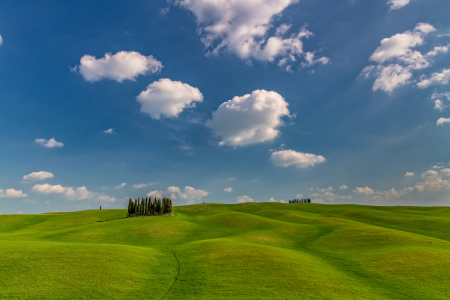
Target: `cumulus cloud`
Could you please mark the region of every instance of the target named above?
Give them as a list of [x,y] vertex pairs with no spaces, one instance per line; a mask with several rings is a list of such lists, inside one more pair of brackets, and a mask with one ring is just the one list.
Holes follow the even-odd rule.
[[324,189],[319,189],[319,192],[313,193],[308,197],[313,198],[313,202],[320,203],[324,203],[325,201],[324,200],[331,203],[337,199],[352,199],[352,195],[336,195],[330,191],[334,190],[331,186],[330,188]]
[[153,184],[154,183],[144,183],[140,184],[135,184],[134,183],[133,188],[138,189],[146,187]]
[[42,146],[50,148],[57,147],[63,147],[64,145],[63,143],[59,142],[56,141],[55,138],[52,138],[48,140],[43,139],[39,138],[38,138],[34,141],[37,143]]
[[115,132],[115,128],[111,128],[106,130],[105,129],[104,133],[109,134],[114,134]]
[[438,171],[432,170],[427,171],[421,175],[422,181],[417,183],[415,186],[418,192],[424,192],[425,190],[438,191],[446,190],[450,190],[450,180],[444,178],[450,178],[450,169],[446,168],[447,169],[442,169]]
[[410,177],[414,176],[414,173],[412,172],[406,172],[404,176],[406,177]]
[[435,56],[441,53],[445,53],[448,52],[450,44],[446,46],[435,46],[433,50],[429,51],[427,54],[427,56]]
[[341,190],[345,190],[349,188],[347,187],[349,186],[343,185],[342,186],[341,185],[339,189]]
[[74,190],[74,189],[70,187],[66,188],[66,190],[64,194],[67,199],[74,200],[82,200],[89,199],[93,198],[94,195],[93,192],[86,190],[88,189],[84,186],[80,187],[79,187]]
[[222,139],[218,145],[243,146],[272,140],[279,135],[278,127],[283,124],[281,118],[284,116],[289,116],[288,104],[282,96],[275,92],[262,90],[256,90],[249,94],[245,95],[241,97],[237,96],[230,100],[221,104],[216,111],[212,112],[212,118],[206,122],[206,126],[212,129],[214,133]]
[[[423,44],[426,36],[430,33],[436,30],[432,25],[425,23],[418,23],[413,31],[409,30],[403,33],[396,34],[390,38],[386,38],[381,41],[381,45],[377,48],[369,59],[378,65],[369,65],[360,74],[367,78],[374,73],[376,77],[373,87],[373,91],[382,90],[386,92],[390,92],[399,87],[410,82],[414,70],[419,70],[430,66],[433,57],[440,53],[444,53],[448,51],[448,47],[444,46],[437,46],[426,54],[412,49]],[[428,85],[424,81],[423,86]]]
[[441,72],[436,72],[432,74],[430,78],[424,79],[420,81],[417,85],[420,88],[426,88],[432,85],[445,85],[449,83],[450,79],[450,69],[445,69]]
[[151,192],[147,193],[147,197],[158,198],[163,198],[163,191],[153,190],[155,191],[149,191]]
[[408,83],[408,80],[412,77],[412,73],[411,73],[409,68],[401,66],[397,64],[392,64],[381,68],[377,78],[374,83],[373,88],[374,91],[379,90],[379,89],[388,92],[392,92],[393,90],[401,85]]
[[437,122],[437,126],[442,126],[447,123],[450,123],[450,118],[446,118],[440,117],[442,118],[439,118]]
[[115,197],[111,197],[107,195],[103,194],[98,194],[95,200],[96,202],[107,203],[111,203],[116,201],[116,199]]
[[357,187],[353,192],[359,195],[365,196],[369,196],[374,195],[375,191],[372,189],[368,187]]
[[397,9],[406,6],[408,3],[409,5],[410,0],[388,0],[387,3],[390,7],[391,10]]
[[23,193],[21,190],[16,190],[12,188],[4,190],[5,189],[0,189],[0,198],[16,198],[27,197],[28,195]]
[[109,79],[121,82],[124,80],[134,80],[139,75],[144,75],[154,73],[156,73],[162,69],[163,65],[151,55],[145,56],[137,52],[131,51],[129,52],[125,51],[121,51],[113,55],[110,53],[106,53],[104,57],[97,59],[93,56],[89,55],[84,55],[81,59],[78,68],[80,73],[86,81],[94,82],[104,79]]
[[34,192],[44,195],[59,194],[63,194],[67,200],[82,200],[91,199],[95,201],[102,202],[114,202],[116,198],[110,197],[104,194],[95,193],[88,190],[85,186],[79,187],[75,189],[72,187],[64,187],[60,185],[51,185],[46,183],[44,184],[38,184],[34,186],[31,190]]
[[283,65],[286,70],[291,70],[291,64],[299,58],[305,57],[302,40],[314,35],[303,26],[298,33],[293,33],[288,37],[283,37],[291,28],[291,24],[281,24],[272,36],[267,33],[272,26],[272,22],[275,16],[279,16],[289,5],[299,2],[296,0],[284,0],[280,1],[268,0],[241,1],[227,0],[212,1],[208,0],[176,0],[176,4],[191,11],[195,16],[201,40],[208,51],[208,55],[217,55],[222,51],[227,51],[235,54],[243,60],[255,59],[256,60],[273,62],[278,59],[285,62]]
[[436,93],[436,92],[432,94],[431,99],[434,100],[434,104],[435,104],[434,108],[440,111],[442,111],[449,106],[444,103],[444,100],[449,101],[450,101],[450,92],[440,93]]
[[325,162],[325,157],[318,155],[306,153],[297,152],[292,150],[280,150],[282,151],[273,152],[269,160],[273,165],[278,166],[286,167],[294,165],[297,167],[302,168],[312,167],[317,164]]
[[165,195],[169,197],[174,200],[179,199],[185,199],[191,202],[187,204],[193,204],[196,200],[200,200],[210,194],[208,191],[194,188],[187,185],[183,190],[176,186],[172,186],[167,188],[166,192],[156,190],[152,191],[147,194],[148,197],[161,198]]
[[25,181],[38,181],[47,179],[52,178],[54,178],[54,176],[52,173],[44,171],[40,171],[38,172],[33,172],[27,175],[24,175],[22,179]]
[[303,194],[298,194],[294,197],[297,199],[299,199],[303,198]]
[[326,188],[318,189],[320,188],[316,189],[320,192],[329,192],[334,191],[334,189],[331,185],[330,187]]
[[233,188],[231,187],[227,187],[229,188],[225,188],[224,191],[225,192],[231,192],[229,193],[233,192]]
[[244,196],[237,197],[237,203],[241,203],[254,202],[254,200],[250,197],[246,195]]
[[145,91],[143,91],[138,95],[137,100],[141,105],[141,112],[148,114],[152,119],[160,119],[161,115],[168,117],[177,117],[185,108],[195,107],[195,102],[203,102],[203,96],[199,89],[178,81],[174,81],[164,78],[150,84]]
[[377,191],[376,194],[379,195],[380,195],[386,198],[398,198],[406,195],[413,191],[415,189],[412,187],[408,187],[398,191],[396,189],[392,188],[388,191]]
[[127,185],[126,183],[123,183],[119,185],[114,187],[114,189],[121,189]]

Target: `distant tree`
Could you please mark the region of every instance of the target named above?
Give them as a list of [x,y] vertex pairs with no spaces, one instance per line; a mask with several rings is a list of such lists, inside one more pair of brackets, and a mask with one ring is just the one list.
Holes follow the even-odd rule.
[[100,205],[100,209],[101,211],[101,207]]

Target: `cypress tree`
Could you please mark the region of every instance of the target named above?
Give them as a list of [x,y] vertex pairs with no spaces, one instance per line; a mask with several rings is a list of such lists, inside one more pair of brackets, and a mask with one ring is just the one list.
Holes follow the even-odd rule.
[[151,215],[154,215],[154,203],[155,202],[151,201],[151,211],[150,209]]
[[144,215],[147,216],[148,212],[148,198],[146,198],[145,200],[145,204],[144,208],[145,206],[145,211]]

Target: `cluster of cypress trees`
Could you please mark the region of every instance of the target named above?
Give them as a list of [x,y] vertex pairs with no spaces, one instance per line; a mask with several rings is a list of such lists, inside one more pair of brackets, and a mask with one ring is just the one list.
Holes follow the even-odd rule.
[[168,198],[158,199],[155,198],[152,202],[151,198],[143,198],[139,202],[139,198],[134,200],[134,201],[130,198],[129,200],[127,217],[151,216],[164,215],[170,215],[172,212],[172,200]]
[[289,200],[289,203],[311,203],[311,201],[308,197],[308,199],[303,199],[303,198],[301,199],[297,199]]

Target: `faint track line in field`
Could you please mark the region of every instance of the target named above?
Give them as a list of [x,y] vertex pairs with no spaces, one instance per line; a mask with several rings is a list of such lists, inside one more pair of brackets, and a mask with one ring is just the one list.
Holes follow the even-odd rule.
[[180,273],[180,264],[178,258],[176,256],[175,252],[172,250],[171,250],[177,262],[178,266],[178,272],[176,277],[173,283],[169,289],[164,295],[161,299],[164,299],[171,290],[174,285],[177,281]]

